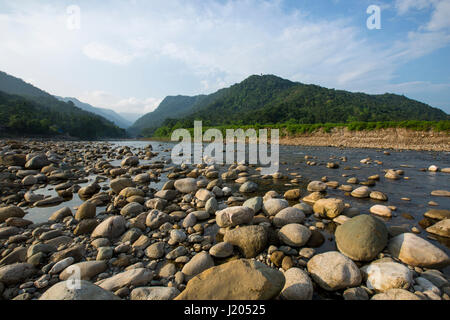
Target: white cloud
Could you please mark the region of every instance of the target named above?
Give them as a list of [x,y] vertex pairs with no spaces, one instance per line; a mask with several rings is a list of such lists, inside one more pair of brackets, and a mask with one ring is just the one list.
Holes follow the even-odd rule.
[[418,10],[420,10],[428,8],[438,1],[440,0],[396,0],[395,6],[397,9],[400,15],[403,15],[413,9]]
[[93,42],[88,44],[83,47],[83,53],[88,57],[92,59],[97,60],[109,62],[114,64],[125,65],[131,62],[137,55],[135,54],[126,54],[115,48],[101,43]]

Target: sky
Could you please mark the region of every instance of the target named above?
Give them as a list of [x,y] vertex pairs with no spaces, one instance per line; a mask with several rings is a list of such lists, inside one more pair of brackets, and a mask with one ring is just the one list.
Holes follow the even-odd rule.
[[[143,114],[154,110],[165,96],[207,94],[241,81],[253,74],[273,74],[290,80],[332,88],[377,94],[386,92],[402,94],[450,112],[450,0],[264,0],[106,0],[102,1],[74,0],[0,0],[0,70],[22,79],[54,95],[77,98],[98,107],[109,108],[116,111]],[[369,9],[374,7],[379,9],[379,15]]]

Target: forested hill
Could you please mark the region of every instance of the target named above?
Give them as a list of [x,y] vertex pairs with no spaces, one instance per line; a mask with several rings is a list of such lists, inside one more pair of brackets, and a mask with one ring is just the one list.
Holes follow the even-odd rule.
[[[441,110],[403,96],[393,94],[371,95],[363,93],[356,93],[340,90],[329,89],[315,85],[309,85],[291,81],[272,75],[257,76],[253,75],[242,82],[221,90],[208,96],[204,96],[188,107],[188,112],[185,111],[182,117],[176,116],[168,116],[160,126],[191,128],[194,120],[203,120],[204,126],[240,125],[290,123],[301,124],[328,123],[343,123],[359,121],[394,121],[417,120],[449,120],[450,116]],[[138,125],[142,128],[152,128],[155,124],[143,121]],[[142,130],[147,133],[155,130]]]
[[48,93],[6,73],[0,71],[0,136],[11,135],[23,136],[32,135],[69,135],[73,137],[85,139],[114,138],[121,138],[126,137],[126,131],[118,127],[110,121],[98,115],[83,110],[77,107],[71,102],[66,102],[60,101]]

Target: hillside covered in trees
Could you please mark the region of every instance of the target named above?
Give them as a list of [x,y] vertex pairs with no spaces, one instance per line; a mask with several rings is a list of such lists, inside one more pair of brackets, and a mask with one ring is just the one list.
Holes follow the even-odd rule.
[[19,79],[2,72],[0,72],[0,136],[33,136],[37,135],[44,136],[64,135],[82,139],[118,138],[122,138],[126,137],[126,131],[120,128],[110,121],[98,115],[83,110],[75,106],[73,102],[67,102],[61,101],[46,92],[35,87]]
[[[147,137],[154,134],[157,128],[192,128],[194,120],[202,120],[204,126],[253,125],[269,125],[287,123],[294,125],[328,123],[377,122],[418,120],[427,121],[438,121],[450,119],[449,115],[439,109],[403,96],[392,94],[372,95],[324,88],[316,85],[308,85],[283,79],[272,75],[257,76],[253,75],[242,82],[207,96],[185,97],[171,97],[171,109],[176,111],[164,113],[164,122],[159,116],[155,122],[153,113],[147,114],[134,124],[134,133],[139,132]],[[163,101],[158,109],[166,106]],[[182,114],[175,114],[177,110],[182,110]]]

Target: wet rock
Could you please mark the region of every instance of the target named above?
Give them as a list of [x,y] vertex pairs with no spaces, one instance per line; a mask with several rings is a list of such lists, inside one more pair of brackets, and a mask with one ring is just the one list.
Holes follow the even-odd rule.
[[316,255],[307,263],[307,268],[313,279],[319,286],[328,291],[333,291],[350,287],[358,286],[361,282],[362,279],[360,271],[354,262],[340,253],[335,251],[332,251]]
[[328,186],[327,185],[327,184],[321,181],[313,181],[308,184],[307,189],[308,192],[322,192],[326,190]]
[[95,285],[88,281],[81,280],[79,283],[79,287],[74,286],[69,288],[66,281],[60,282],[54,285],[45,292],[38,300],[120,300],[120,298],[110,292],[99,287]]
[[135,156],[129,156],[124,159],[123,159],[121,163],[121,167],[126,167],[137,166],[139,163],[139,158]]
[[264,250],[268,242],[268,235],[267,231],[264,227],[260,226],[244,226],[232,230],[228,230],[225,234],[224,239],[225,242],[228,242],[238,247],[246,258],[252,258]]
[[444,190],[435,190],[431,192],[431,195],[434,196],[446,197],[450,197],[450,191]]
[[56,211],[50,216],[49,221],[54,222],[59,222],[63,221],[65,217],[72,216],[72,213],[70,208],[68,207],[64,207]]
[[284,197],[287,200],[296,200],[300,198],[301,196],[301,190],[299,189],[292,189],[285,192]]
[[372,191],[369,196],[371,199],[383,201],[387,201],[388,199],[387,195],[382,192],[378,191]]
[[385,175],[385,177],[386,179],[397,180],[401,178],[399,174],[394,170],[388,170]]
[[443,268],[450,264],[450,257],[443,251],[426,240],[423,239],[412,233],[403,233],[391,239],[388,245],[388,249],[392,256],[409,265],[414,266],[430,268]]
[[251,181],[248,181],[241,185],[240,189],[239,187],[239,192],[244,193],[252,193],[257,191],[258,189],[258,185],[255,183]]
[[352,191],[351,194],[353,197],[360,198],[365,198],[369,197],[370,193],[370,189],[368,187],[362,186],[364,187],[360,187]]
[[126,220],[121,216],[113,216],[108,218],[98,225],[94,230],[91,235],[92,238],[105,238],[112,239],[117,238],[123,234],[126,229]]
[[361,215],[353,218],[341,225],[337,227],[335,234],[337,248],[341,252],[355,261],[371,261],[383,250],[387,243],[388,237],[388,232],[384,223],[378,219],[368,215]]
[[426,217],[431,219],[442,220],[446,219],[450,219],[450,210],[440,209],[430,209],[423,215]]
[[290,300],[312,300],[313,292],[313,285],[311,280],[306,272],[301,269],[297,268],[291,268],[284,273],[286,282],[284,287],[280,295],[283,299]]
[[176,300],[268,300],[278,296],[285,284],[285,278],[281,272],[268,267],[260,262],[251,260],[239,259],[206,270],[189,281],[186,288],[180,295],[176,297]]
[[279,232],[279,236],[281,241],[287,245],[295,247],[300,247],[305,245],[309,239],[311,235],[311,231],[306,227],[300,224],[292,223],[293,224],[288,224],[282,227]]
[[380,216],[389,218],[392,217],[392,213],[390,208],[386,206],[382,205],[374,205],[369,209],[370,213]]
[[328,199],[323,199],[317,200],[314,204],[313,208],[314,212],[319,214],[320,216],[325,217],[332,219],[338,216],[342,213],[345,208],[344,202],[340,199],[332,198],[326,198]]

